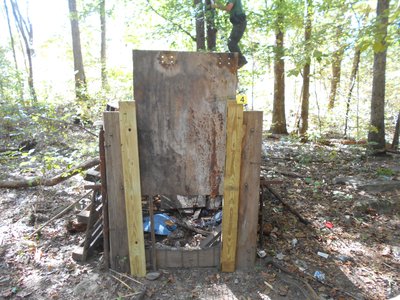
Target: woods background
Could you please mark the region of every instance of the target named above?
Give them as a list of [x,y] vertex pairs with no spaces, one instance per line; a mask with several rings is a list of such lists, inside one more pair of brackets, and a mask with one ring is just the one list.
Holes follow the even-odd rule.
[[[374,149],[382,150],[387,142],[396,144],[395,128],[399,118],[400,102],[398,97],[400,77],[398,54],[400,47],[400,2],[392,0],[365,1],[331,0],[281,0],[259,1],[243,1],[249,22],[242,43],[242,48],[249,62],[239,73],[239,92],[247,93],[249,100],[248,109],[262,109],[265,113],[265,129],[270,129],[272,133],[297,133],[309,139],[336,138],[367,139]],[[210,9],[209,0],[158,1],[148,0],[124,1],[119,0],[55,1],[2,0],[1,10],[0,87],[1,103],[5,107],[0,114],[5,123],[2,130],[24,117],[19,112],[29,108],[43,111],[33,121],[49,117],[69,122],[76,117],[87,122],[98,119],[107,102],[132,99],[132,49],[198,51],[226,52],[231,25],[225,12]]]

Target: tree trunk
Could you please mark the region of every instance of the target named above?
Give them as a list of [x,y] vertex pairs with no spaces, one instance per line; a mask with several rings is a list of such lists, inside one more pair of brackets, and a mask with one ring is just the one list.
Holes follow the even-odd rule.
[[400,111],[398,114],[396,123],[395,128],[394,137],[393,135],[392,149],[396,150],[398,148],[399,144],[400,125]]
[[349,91],[347,96],[346,107],[345,118],[344,137],[347,138],[348,122],[349,118],[350,106],[352,95],[353,90],[356,82],[356,79],[359,67],[361,52],[360,47],[356,46],[354,55],[353,60],[352,68],[350,78],[350,82]]
[[274,64],[274,92],[273,111],[272,122],[270,130],[272,134],[287,134],[286,120],[285,113],[285,74],[284,51],[284,34],[281,27],[282,27],[284,16],[282,13],[279,13],[277,17],[276,24],[276,29],[275,38],[276,42]]
[[106,58],[106,23],[105,4],[106,0],[100,0],[100,16],[101,36],[101,54],[100,52],[101,58],[101,76],[102,88],[103,90],[107,89],[108,85],[107,79]]
[[11,45],[12,49],[14,62],[16,73],[18,85],[18,91],[20,99],[22,102],[24,99],[23,85],[22,83],[18,65],[16,55],[14,38],[12,32],[10,18],[7,2],[8,1],[4,0],[4,5],[6,14],[7,22],[10,38]]
[[28,60],[28,84],[31,98],[34,103],[37,102],[37,98],[35,88],[34,89],[33,68],[32,58],[33,48],[32,44],[33,42],[33,33],[32,26],[28,17],[26,21],[22,16],[19,10],[18,3],[14,0],[10,0],[12,7],[14,17],[19,31],[23,39],[26,53]]
[[208,8],[206,12],[206,20],[207,40],[207,49],[210,51],[215,51],[216,47],[216,38],[217,30],[215,26],[215,9],[211,9],[211,0],[206,0],[206,7]]
[[310,0],[305,1],[306,8],[306,12],[305,33],[305,54],[307,57],[307,61],[303,68],[303,82],[302,93],[301,112],[301,116],[298,130],[300,135],[303,136],[307,133],[308,127],[309,103],[309,98],[310,94],[309,90],[310,84],[310,53],[311,51],[310,47],[311,33],[312,28],[311,17],[312,13],[311,10],[312,1]]
[[374,52],[373,79],[372,88],[371,109],[370,130],[368,136],[368,141],[370,146],[374,151],[374,153],[385,151],[385,125],[384,118],[385,82],[386,60],[387,49],[386,40],[388,23],[389,7],[389,0],[377,0],[377,19],[375,41],[374,46],[379,47],[379,50]]
[[83,101],[87,100],[87,94],[86,79],[84,69],[82,54],[80,38],[80,32],[78,19],[78,15],[76,5],[76,0],[68,0],[70,16],[71,30],[72,36],[73,54],[74,62],[75,84],[75,91],[77,99]]
[[194,0],[195,12],[196,35],[196,49],[197,51],[206,49],[205,42],[205,29],[204,10],[204,6],[202,0]]
[[331,110],[334,108],[337,92],[340,83],[341,71],[341,64],[343,57],[344,52],[344,48],[340,43],[340,38],[343,32],[343,28],[341,25],[337,27],[336,34],[336,44],[337,48],[334,52],[333,54],[332,69],[332,77],[330,82],[331,84],[330,92],[329,96],[328,109]]

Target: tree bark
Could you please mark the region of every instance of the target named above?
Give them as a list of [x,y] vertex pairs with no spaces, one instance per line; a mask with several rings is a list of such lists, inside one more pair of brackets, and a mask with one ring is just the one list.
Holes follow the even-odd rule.
[[195,14],[196,34],[196,49],[197,51],[204,50],[206,49],[205,42],[205,21],[204,6],[202,0],[194,0]]
[[393,135],[392,149],[395,150],[398,148],[399,144],[400,125],[400,111],[398,114],[396,123],[395,128],[394,137]]
[[340,24],[336,30],[336,45],[337,49],[335,50],[333,54],[332,69],[332,77],[330,83],[331,87],[329,96],[328,109],[331,110],[334,108],[337,92],[338,88],[340,84],[341,70],[341,64],[343,57],[344,51],[344,47],[340,43],[340,38],[343,32],[343,28]]
[[350,78],[350,82],[349,91],[347,96],[346,107],[345,118],[344,137],[347,138],[348,122],[349,118],[350,106],[352,95],[353,90],[356,82],[357,74],[358,73],[360,60],[361,52],[360,47],[356,46],[354,55],[353,60],[352,68]]
[[272,122],[270,130],[272,134],[287,134],[286,118],[285,113],[285,74],[284,51],[284,34],[282,30],[284,15],[279,12],[276,21],[276,27],[275,38],[276,42],[274,64],[274,92],[273,111]]
[[105,6],[106,0],[100,0],[100,15],[101,37],[101,54],[100,52],[101,60],[101,75],[102,89],[105,90],[108,88],[107,72],[106,63],[106,19]]
[[86,170],[95,166],[101,162],[98,158],[94,158],[83,163],[69,170],[67,170],[51,178],[45,178],[38,176],[30,179],[12,180],[0,181],[0,188],[7,188],[12,189],[33,187],[41,185],[42,186],[53,186],[59,183],[64,181],[73,176],[80,173],[81,171]]
[[206,0],[206,9],[207,7],[206,14],[206,21],[207,41],[207,47],[208,51],[215,51],[216,47],[216,38],[217,30],[215,26],[215,9],[211,9],[211,0]]
[[387,47],[386,40],[388,23],[389,7],[389,0],[378,0],[376,13],[377,17],[375,40],[375,45],[378,49],[374,54],[373,77],[372,89],[370,129],[368,136],[368,142],[374,153],[385,152],[385,123],[384,119],[385,91],[385,79],[386,63]]
[[312,14],[311,8],[312,2],[311,0],[307,0],[305,3],[306,7],[305,26],[305,31],[304,35],[305,41],[305,48],[306,62],[303,68],[303,83],[302,92],[301,113],[300,124],[299,122],[298,130],[300,135],[303,136],[307,133],[308,127],[309,105],[309,98],[310,94],[309,90],[310,86],[310,52],[311,52],[310,45],[312,26],[311,16]]
[[83,101],[87,100],[87,94],[86,79],[84,69],[80,37],[80,31],[79,27],[78,14],[76,6],[76,0],[68,0],[70,16],[72,39],[73,52],[74,64],[75,84],[75,88],[76,98]]

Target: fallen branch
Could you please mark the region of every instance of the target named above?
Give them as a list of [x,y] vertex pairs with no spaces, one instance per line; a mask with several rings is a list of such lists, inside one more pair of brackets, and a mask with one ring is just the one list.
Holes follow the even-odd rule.
[[293,214],[299,219],[299,221],[306,225],[312,224],[311,223],[311,222],[300,215],[300,213],[299,213],[286,202],[283,199],[274,189],[266,184],[264,184],[263,187],[265,188],[276,198]]
[[37,229],[32,233],[31,232],[30,237],[34,235],[42,229],[49,224],[54,220],[60,217],[64,214],[70,209],[74,206],[80,201],[89,195],[92,191],[90,191],[83,196],[69,205],[59,213],[46,222]]
[[[296,276],[295,279],[296,280],[300,281],[306,288],[308,292],[303,291],[303,288],[299,286],[296,284],[297,287],[301,289],[304,295],[307,296],[307,293],[310,298],[310,299],[317,300],[321,298],[316,294],[316,293],[312,287],[310,285],[307,280]],[[267,258],[266,261],[266,265],[270,264],[284,273],[288,275],[293,278],[295,275],[295,273],[290,271],[283,266],[276,262],[275,262],[273,258]]]
[[68,179],[69,178],[79,173],[84,170],[86,170],[98,165],[101,161],[97,158],[93,158],[75,167],[61,173],[51,178],[46,178],[39,176],[28,179],[14,180],[10,180],[0,181],[0,188],[8,188],[12,189],[33,187],[38,186],[53,186]]
[[[354,299],[358,300],[361,298],[357,295],[354,295],[340,288],[338,288],[329,283],[320,281],[315,278],[315,277],[308,273],[304,272],[304,276],[312,280],[328,287],[332,289],[335,289],[349,296]],[[278,263],[272,258],[271,257],[266,259],[266,265],[270,264],[276,268],[287,274],[291,276],[293,276],[294,273],[290,271]],[[312,297],[312,299],[320,299],[313,289],[307,281],[306,278],[303,279],[299,277],[296,277],[303,283],[304,283],[310,293]]]
[[115,276],[111,274],[109,274],[110,276],[122,284],[129,289],[133,291],[136,291],[126,283],[120,279]]
[[289,177],[298,178],[303,178],[307,176],[298,173],[287,171],[280,170],[274,169],[269,169],[263,166],[260,168],[263,170],[270,170],[276,173]]
[[143,285],[144,285],[143,283],[125,274],[121,273],[118,272],[112,269],[109,269],[109,271],[122,277],[124,277],[138,284]]

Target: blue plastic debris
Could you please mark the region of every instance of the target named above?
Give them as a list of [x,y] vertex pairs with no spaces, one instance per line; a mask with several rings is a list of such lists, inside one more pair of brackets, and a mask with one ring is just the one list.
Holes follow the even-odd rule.
[[220,224],[222,221],[222,211],[219,211],[214,215],[213,220],[214,220],[216,224]]
[[[155,214],[154,217],[154,225],[155,223],[154,230],[155,234],[159,235],[163,235],[167,236],[168,235],[177,228],[177,226],[173,218],[165,214]],[[143,223],[144,231],[146,232],[150,232],[151,230],[151,226],[150,217],[146,217],[143,219]],[[168,225],[168,223],[175,224],[173,225]]]
[[315,270],[314,277],[315,278],[319,281],[321,282],[325,281],[325,274],[322,272],[317,270],[316,272]]

